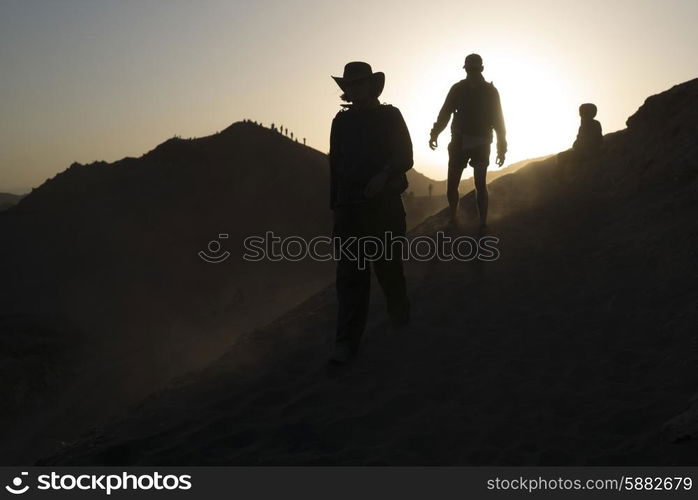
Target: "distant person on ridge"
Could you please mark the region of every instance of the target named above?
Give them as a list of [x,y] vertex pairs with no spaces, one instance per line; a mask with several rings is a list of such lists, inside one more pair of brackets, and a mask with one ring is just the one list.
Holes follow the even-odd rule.
[[489,166],[490,148],[493,138],[492,129],[497,132],[497,151],[496,164],[501,167],[504,163],[507,150],[506,132],[499,94],[493,84],[485,81],[482,74],[484,68],[482,58],[477,54],[471,54],[466,57],[464,67],[467,77],[452,86],[439,113],[431,131],[429,145],[432,150],[438,147],[437,139],[448,123],[453,113],[453,120],[451,126],[451,141],[448,147],[449,156],[448,169],[447,195],[452,223],[457,224],[459,196],[458,188],[463,170],[469,162],[473,169],[477,204],[480,221],[480,233],[484,232],[487,227],[488,196],[486,180],[487,167]]
[[596,156],[599,152],[603,141],[602,134],[602,128],[600,122],[594,119],[597,113],[597,106],[591,103],[586,103],[579,106],[579,114],[581,121],[577,137],[573,144],[573,149],[580,158],[586,158]]
[[560,153],[557,157],[558,164],[561,165],[561,173],[563,177],[568,180],[573,177],[573,169],[580,162],[593,158],[599,154],[603,140],[602,129],[600,122],[594,119],[597,113],[597,106],[591,103],[585,103],[579,106],[579,114],[581,122],[576,139],[573,144],[572,149]]
[[[405,172],[413,166],[413,153],[410,135],[399,109],[387,104],[381,104],[378,99],[384,87],[385,75],[381,72],[374,73],[370,65],[364,62],[351,62],[345,65],[343,77],[333,77],[343,92],[341,99],[347,102],[333,120],[330,137],[330,204],[334,214],[333,236],[344,243],[349,238],[376,237],[385,242],[387,231],[394,236],[404,236],[406,231],[405,211],[400,197],[408,185]],[[409,323],[410,309],[403,270],[401,251],[394,251],[390,257],[383,248],[381,256],[372,262],[361,262],[341,251],[336,271],[336,286],[339,306],[335,347],[330,362],[338,364],[346,363],[355,356],[367,321],[372,267],[386,298],[388,313],[395,328]],[[359,244],[355,239],[347,248],[356,256]]]

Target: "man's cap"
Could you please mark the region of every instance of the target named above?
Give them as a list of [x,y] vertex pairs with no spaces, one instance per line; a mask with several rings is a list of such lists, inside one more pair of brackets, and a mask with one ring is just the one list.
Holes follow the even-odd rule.
[[473,53],[466,56],[463,68],[481,68],[483,65],[483,61],[480,55]]

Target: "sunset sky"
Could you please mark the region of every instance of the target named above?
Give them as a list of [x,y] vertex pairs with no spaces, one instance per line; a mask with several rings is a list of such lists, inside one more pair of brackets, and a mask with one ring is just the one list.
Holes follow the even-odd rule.
[[583,102],[596,102],[604,133],[624,128],[627,117],[649,96],[698,75],[698,3],[694,0],[589,0],[574,2],[561,0],[473,2],[432,0],[428,2],[358,0],[353,2],[266,0],[233,1],[125,0],[0,0],[0,191],[25,192],[75,162],[114,161],[125,156],[139,156],[175,134],[186,138],[210,135],[243,118],[284,125],[315,148],[327,152],[330,122],[338,109],[340,91],[329,76],[341,74],[345,62],[362,59],[386,74],[386,87],[381,100],[400,107],[413,137],[416,168],[432,178],[445,179],[448,130],[441,135],[438,152],[428,150],[428,133],[449,87],[463,77],[463,57],[472,51],[483,55],[486,77],[499,88],[509,135],[509,162],[559,151],[571,145],[578,125],[577,106]]

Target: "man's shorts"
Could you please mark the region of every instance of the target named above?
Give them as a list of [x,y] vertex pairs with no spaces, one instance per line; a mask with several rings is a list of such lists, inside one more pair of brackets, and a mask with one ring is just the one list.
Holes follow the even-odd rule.
[[448,164],[449,170],[461,171],[468,166],[468,162],[475,169],[488,167],[490,162],[490,154],[491,144],[486,144],[467,149],[463,149],[459,143],[452,140],[448,146],[449,160]]

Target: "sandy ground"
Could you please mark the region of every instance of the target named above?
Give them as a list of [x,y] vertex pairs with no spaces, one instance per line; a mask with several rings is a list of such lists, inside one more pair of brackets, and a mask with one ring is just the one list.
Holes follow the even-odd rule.
[[[407,267],[414,312],[412,324],[401,332],[389,328],[380,294],[374,288],[371,321],[364,338],[360,357],[350,366],[336,370],[325,365],[333,335],[335,307],[333,289],[325,290],[291,313],[253,333],[204,373],[197,373],[143,403],[124,420],[64,451],[47,463],[152,464],[557,464],[695,464],[698,459],[696,440],[674,443],[662,438],[662,425],[686,409],[698,383],[691,332],[696,319],[695,295],[678,262],[655,255],[655,268],[647,262],[667,239],[656,233],[650,205],[636,235],[617,231],[626,224],[622,216],[601,226],[607,207],[588,205],[583,218],[577,214],[587,196],[570,192],[556,212],[519,206],[515,217],[494,217],[492,233],[500,238],[501,258],[495,262],[410,262]],[[473,234],[472,193],[464,198],[466,224],[456,232],[445,227],[444,213],[419,226],[418,235],[445,229],[452,234]],[[670,284],[676,294],[658,302],[656,288]],[[492,193],[505,188],[506,182],[495,182]],[[624,244],[644,237],[644,246]]]
[[[629,129],[605,136],[601,157],[566,169],[553,158],[525,167],[490,183],[491,235],[499,237],[500,258],[493,262],[432,261],[406,264],[414,320],[399,332],[389,328],[381,295],[374,288],[371,318],[358,359],[349,366],[334,370],[325,363],[332,345],[336,307],[333,289],[328,288],[265,327],[250,332],[234,348],[207,369],[184,378],[125,412],[124,417],[58,450],[41,464],[340,464],[661,465],[698,463],[698,427],[695,420],[698,353],[697,321],[698,229],[695,223],[698,187],[696,130],[698,126],[698,78],[651,98],[628,121]],[[450,233],[473,234],[476,223],[472,191],[462,199],[463,225]],[[447,226],[443,211],[416,227],[411,235],[433,235]]]

